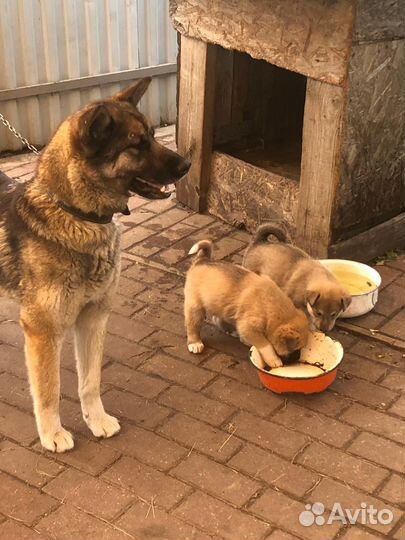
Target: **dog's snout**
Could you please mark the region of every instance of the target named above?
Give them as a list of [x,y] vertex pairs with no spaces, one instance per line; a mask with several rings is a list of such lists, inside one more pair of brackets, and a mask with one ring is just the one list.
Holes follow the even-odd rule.
[[184,176],[189,170],[191,166],[191,161],[188,159],[186,159],[182,158],[179,162],[177,166],[177,171],[179,175],[180,176]]

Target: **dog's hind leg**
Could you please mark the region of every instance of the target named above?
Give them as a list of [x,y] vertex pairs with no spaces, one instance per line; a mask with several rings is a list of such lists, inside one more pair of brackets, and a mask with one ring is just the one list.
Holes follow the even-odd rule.
[[63,452],[72,448],[74,444],[72,435],[62,427],[59,414],[60,384],[60,354],[63,338],[53,327],[51,323],[47,322],[45,316],[33,316],[32,311],[29,313],[23,308],[21,312],[21,325],[24,331],[25,339],[25,353],[31,392],[33,398],[36,423],[42,446],[48,450],[55,452]]
[[81,312],[76,321],[74,334],[76,358],[79,384],[79,395],[81,403],[83,418],[92,432],[97,437],[111,437],[120,430],[120,425],[116,418],[107,414],[101,401],[100,392],[101,371],[105,336],[109,311],[98,304],[88,304]]
[[206,314],[204,309],[198,305],[187,300],[186,297],[184,308],[185,321],[187,336],[187,345],[189,351],[195,354],[201,353],[205,348],[200,336],[200,331]]

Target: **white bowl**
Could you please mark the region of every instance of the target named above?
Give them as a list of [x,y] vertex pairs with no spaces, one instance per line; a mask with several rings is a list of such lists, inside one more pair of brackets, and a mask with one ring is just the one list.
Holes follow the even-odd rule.
[[[366,292],[361,294],[352,294],[352,301],[348,308],[338,317],[342,318],[348,318],[355,317],[366,314],[373,309],[377,302],[378,298],[379,288],[381,285],[382,279],[380,275],[376,270],[365,264],[350,260],[336,259],[319,260],[325,267],[333,273],[339,269],[345,269],[355,273],[366,281],[373,283],[373,288]],[[340,281],[343,285],[347,285],[342,281]]]

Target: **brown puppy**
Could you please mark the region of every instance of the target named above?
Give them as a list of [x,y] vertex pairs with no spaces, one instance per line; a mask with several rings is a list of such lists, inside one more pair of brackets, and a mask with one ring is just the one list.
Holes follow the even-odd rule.
[[210,315],[236,327],[239,335],[246,343],[256,347],[265,363],[271,367],[279,367],[283,365],[281,358],[305,346],[308,338],[308,321],[304,314],[295,308],[290,299],[266,276],[260,276],[241,267],[228,263],[211,261],[212,243],[206,239],[194,245],[188,253],[196,255],[194,262],[187,274],[185,286],[185,302],[184,306],[188,348],[190,352],[201,353],[204,347],[200,335],[200,329],[206,315]]
[[[276,225],[272,224],[265,224],[259,227],[244,256],[243,266],[250,270],[259,274],[269,276],[292,300],[295,306],[306,311],[311,321],[316,328],[324,332],[331,331],[339,314],[348,307],[351,301],[351,295],[321,263],[315,260],[302,250],[294,246],[286,244],[287,238],[285,232]],[[275,243],[270,243],[267,238],[273,234],[279,242]]]

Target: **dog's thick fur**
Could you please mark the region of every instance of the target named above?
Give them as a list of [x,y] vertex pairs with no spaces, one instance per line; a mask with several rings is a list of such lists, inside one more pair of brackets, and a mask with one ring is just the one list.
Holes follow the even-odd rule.
[[266,365],[277,368],[283,364],[281,359],[305,346],[308,338],[308,321],[303,312],[295,308],[291,301],[268,276],[260,276],[241,267],[224,262],[216,262],[211,260],[212,245],[210,241],[204,240],[192,246],[190,253],[196,256],[186,278],[184,307],[188,348],[192,353],[201,353],[204,347],[200,334],[200,328],[207,314],[235,327],[241,339],[248,344],[256,347]]
[[[332,330],[339,314],[348,307],[351,301],[351,295],[321,263],[315,260],[302,250],[288,243],[286,233],[277,225],[269,223],[259,227],[244,256],[243,266],[250,270],[259,274],[269,276],[292,300],[295,306],[305,311],[316,328],[324,332]],[[276,236],[278,242],[269,242],[269,236]]]
[[100,396],[100,375],[106,326],[120,272],[120,231],[114,213],[124,211],[132,191],[149,198],[162,198],[161,186],[171,183],[187,173],[189,162],[157,143],[147,119],[137,110],[136,105],[150,83],[150,79],[143,79],[128,89],[108,99],[91,104],[71,116],[62,123],[39,159],[35,179],[24,184],[17,184],[4,175],[0,175],[0,293],[16,297],[21,303],[20,322],[25,334],[25,353],[37,426],[42,445],[48,450],[62,452],[73,447],[73,436],[61,426],[59,414],[60,380],[59,367],[62,342],[67,330],[73,327],[74,333],[80,396],[83,418],[95,436],[112,436],[120,430],[119,421],[105,412]]

